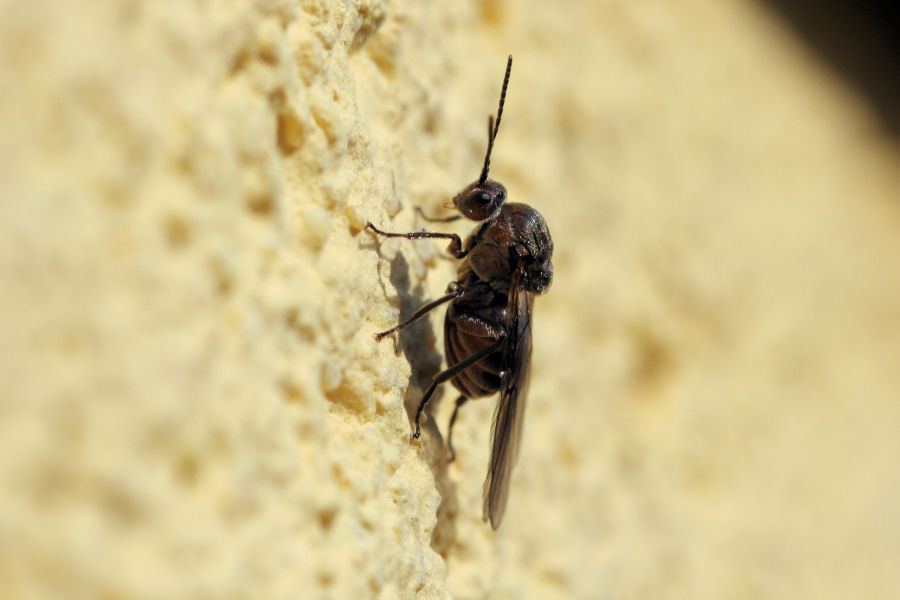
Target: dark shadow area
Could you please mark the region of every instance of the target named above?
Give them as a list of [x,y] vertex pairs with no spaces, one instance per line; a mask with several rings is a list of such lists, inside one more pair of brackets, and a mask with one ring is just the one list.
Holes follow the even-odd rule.
[[[431,318],[437,313],[443,313],[442,307],[396,333],[396,348],[403,353],[411,367],[411,379],[404,402],[411,425],[423,390],[430,384],[433,376],[441,370],[442,355],[437,348],[437,340]],[[399,253],[391,260],[389,279],[398,295],[400,312],[398,322],[407,319],[416,309],[434,299],[425,295],[420,284],[411,289],[410,285],[408,264],[403,254]],[[431,414],[435,404],[441,397],[443,391],[439,389],[426,407],[428,433],[440,435],[434,428],[434,420]],[[422,422],[424,434],[427,423]],[[387,338],[381,343],[390,343]]]
[[[427,418],[421,422],[422,436],[416,443],[428,443],[427,438],[440,450],[435,454],[427,453],[429,463],[442,501],[438,509],[437,522],[431,543],[433,550],[445,557],[455,539],[457,506],[456,488],[448,474],[448,456],[441,426],[434,417],[435,409],[445,396],[450,397],[456,394],[447,395],[445,387],[452,384],[448,382],[437,389],[423,412]],[[437,350],[435,328],[440,326],[446,309],[445,305],[435,309],[422,319],[398,332],[398,346],[411,365],[411,381],[404,398],[404,404],[412,430],[415,414],[424,391],[431,383],[433,376],[441,370],[443,354]],[[424,296],[420,285],[410,291],[408,263],[400,252],[391,262],[390,282],[397,291],[400,301],[400,321],[407,319],[414,311],[434,298]]]
[[[382,339],[381,344],[395,344],[395,350],[402,353],[410,364],[411,372],[410,382],[403,400],[412,433],[415,414],[424,391],[442,367],[443,353],[438,349],[435,328],[440,326],[446,308],[445,304],[387,339]],[[442,429],[434,417],[435,409],[446,394],[448,383],[438,388],[426,406],[421,423],[422,435],[420,439],[409,443],[437,448],[437,452],[424,452],[433,473],[442,500],[438,510],[438,522],[432,538],[432,548],[444,557],[455,539],[456,531],[455,517],[458,511],[455,485],[448,476],[448,456]],[[397,321],[407,320],[419,307],[436,298],[425,294],[421,285],[411,286],[408,263],[402,253],[398,253],[390,262],[389,280],[397,295],[400,313]],[[380,251],[380,244],[376,237],[375,242]],[[389,296],[392,290],[386,289],[385,293]]]
[[841,0],[822,0],[818,2],[805,2],[801,0],[762,0],[762,4],[778,14],[841,76],[867,99],[878,115],[886,132],[895,139],[900,135],[900,6],[895,2],[884,2]]

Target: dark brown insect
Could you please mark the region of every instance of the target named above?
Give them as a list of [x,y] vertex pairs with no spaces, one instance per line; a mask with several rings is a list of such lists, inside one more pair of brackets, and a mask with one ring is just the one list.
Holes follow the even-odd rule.
[[529,205],[506,202],[506,190],[501,184],[488,178],[491,152],[500,124],[512,63],[510,55],[503,83],[496,122],[488,118],[488,145],[480,178],[453,197],[453,205],[463,214],[443,219],[425,219],[445,222],[464,217],[480,223],[463,243],[457,234],[429,232],[393,233],[381,231],[368,222],[367,227],[378,235],[411,239],[432,238],[451,239],[447,252],[462,261],[458,268],[458,280],[449,284],[446,295],[420,308],[406,321],[375,336],[379,340],[409,325],[440,305],[449,302],[444,325],[445,356],[449,367],[435,376],[420,402],[415,417],[414,438],[420,438],[420,415],[439,384],[449,381],[460,391],[449,425],[448,444],[453,461],[452,431],[459,409],[469,399],[501,393],[494,416],[491,433],[491,459],[484,487],[483,517],[496,529],[502,520],[507,500],[511,470],[517,455],[522,429],[525,398],[528,386],[531,351],[531,314],[534,295],[544,293],[551,283],[553,271],[551,260],[553,245],[547,225],[541,215]]

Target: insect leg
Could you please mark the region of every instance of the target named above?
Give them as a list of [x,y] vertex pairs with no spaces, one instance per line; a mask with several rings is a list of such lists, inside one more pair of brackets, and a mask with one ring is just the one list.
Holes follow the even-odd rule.
[[417,439],[421,436],[420,421],[421,415],[428,401],[436,389],[438,385],[452,378],[461,372],[499,349],[505,341],[505,335],[501,335],[495,342],[483,349],[462,360],[458,363],[435,375],[431,384],[426,391],[417,409],[415,417],[415,431],[413,435],[413,439]]
[[375,334],[376,341],[380,341],[385,337],[412,324],[433,309],[444,303],[460,296],[465,290],[460,286],[451,284],[452,291],[446,295],[430,303],[423,306],[416,310],[410,318],[394,327],[388,330]]
[[387,237],[399,237],[408,239],[441,238],[451,240],[447,250],[450,254],[457,258],[463,258],[468,252],[463,250],[461,238],[457,234],[447,233],[420,231],[422,232],[399,233],[387,232],[377,229],[371,222],[367,222],[367,227],[377,234]]
[[441,218],[435,218],[427,216],[424,212],[421,207],[417,206],[416,205],[415,209],[418,214],[426,221],[431,222],[453,222],[462,218],[462,215],[457,214],[452,216]]
[[448,462],[453,462],[455,459],[455,451],[452,442],[452,432],[460,407],[468,401],[467,397],[461,394],[456,400],[454,409],[449,422],[448,431],[448,447],[450,452],[450,456]]

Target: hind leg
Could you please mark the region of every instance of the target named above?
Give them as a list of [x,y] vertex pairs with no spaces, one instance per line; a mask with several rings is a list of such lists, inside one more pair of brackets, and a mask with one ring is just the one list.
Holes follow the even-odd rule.
[[458,363],[435,375],[431,384],[425,392],[416,412],[415,419],[415,428],[412,437],[417,440],[420,437],[421,433],[420,421],[421,415],[427,403],[435,391],[438,385],[451,379],[467,368],[485,358],[500,348],[505,340],[505,335],[501,332],[500,337],[495,342],[481,350],[462,360]]
[[448,431],[448,437],[447,437],[450,456],[448,462],[453,462],[456,456],[452,441],[452,433],[454,425],[455,424],[460,407],[468,401],[467,397],[461,394],[456,400],[454,409],[449,422]]

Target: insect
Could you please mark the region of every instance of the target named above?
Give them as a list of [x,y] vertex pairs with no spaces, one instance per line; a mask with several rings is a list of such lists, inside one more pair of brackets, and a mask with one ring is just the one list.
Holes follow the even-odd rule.
[[488,144],[480,177],[453,197],[452,204],[462,214],[447,218],[425,220],[447,222],[464,217],[479,223],[463,244],[457,234],[432,232],[391,233],[383,231],[368,222],[367,227],[377,235],[410,239],[437,238],[449,239],[448,253],[460,261],[457,280],[449,284],[444,296],[419,308],[405,321],[375,336],[378,341],[410,325],[438,306],[449,302],[444,323],[445,358],[449,367],[434,376],[417,407],[413,438],[420,438],[420,416],[439,384],[450,381],[459,392],[448,428],[448,445],[452,462],[455,457],[452,442],[452,430],[460,408],[470,399],[500,394],[491,429],[491,458],[484,486],[483,517],[495,529],[499,527],[506,507],[511,472],[521,440],[525,398],[527,393],[532,345],[532,308],[534,296],[545,293],[551,283],[553,272],[551,260],[553,243],[545,220],[535,209],[525,204],[506,202],[507,194],[503,185],[488,178],[491,153],[499,129],[512,63],[512,55],[508,60],[495,123],[492,115],[488,120]]

